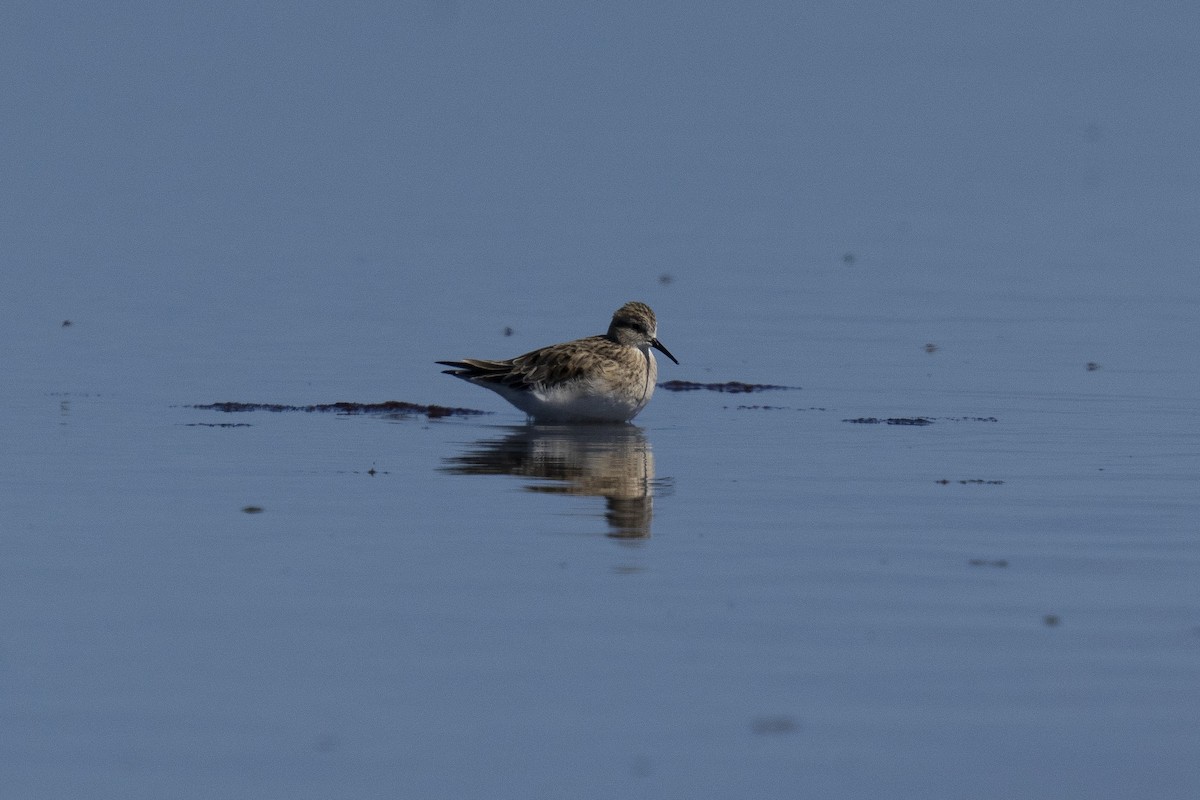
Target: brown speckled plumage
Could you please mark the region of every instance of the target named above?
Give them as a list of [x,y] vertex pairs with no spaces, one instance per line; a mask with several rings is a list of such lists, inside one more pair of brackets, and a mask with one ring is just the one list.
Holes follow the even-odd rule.
[[656,339],[656,321],[653,311],[644,303],[628,302],[615,312],[607,333],[544,347],[507,360],[466,359],[436,362],[453,368],[444,372],[495,391],[538,421],[628,421],[644,408],[653,393],[657,376],[657,365],[649,348],[658,349],[678,364],[677,359]]

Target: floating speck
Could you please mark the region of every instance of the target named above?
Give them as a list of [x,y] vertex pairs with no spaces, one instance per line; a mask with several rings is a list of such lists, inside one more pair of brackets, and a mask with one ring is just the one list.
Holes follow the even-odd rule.
[[631,774],[635,777],[649,777],[653,772],[653,763],[650,757],[643,754],[635,756],[631,765]]
[[774,735],[790,733],[794,731],[799,727],[794,718],[786,715],[763,716],[754,719],[751,724],[752,731],[758,735]]

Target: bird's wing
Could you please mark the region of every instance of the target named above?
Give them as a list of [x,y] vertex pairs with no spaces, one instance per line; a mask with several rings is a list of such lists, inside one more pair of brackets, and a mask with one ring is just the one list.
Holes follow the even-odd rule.
[[541,348],[507,360],[463,359],[459,361],[436,362],[454,368],[446,373],[480,383],[494,383],[522,390],[534,388],[545,383],[552,377],[556,383],[565,382],[594,374],[596,368],[595,361],[604,358],[592,347],[572,347],[577,343],[588,342],[591,346],[591,339],[606,339],[602,336]]

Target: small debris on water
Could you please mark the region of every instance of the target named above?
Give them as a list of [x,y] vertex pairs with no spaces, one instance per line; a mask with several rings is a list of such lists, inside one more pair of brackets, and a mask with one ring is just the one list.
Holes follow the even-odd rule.
[[971,566],[982,566],[1000,568],[1006,568],[1008,565],[1008,561],[1004,559],[986,559],[975,558],[969,559],[968,564]]
[[631,774],[635,777],[647,777],[651,775],[654,770],[653,762],[649,756],[642,754],[635,756],[631,765]]
[[799,726],[795,719],[786,715],[758,717],[752,721],[751,726],[753,733],[760,735],[776,735],[794,732]]
[[379,403],[364,403],[342,402],[301,406],[297,405],[262,403],[223,402],[208,404],[199,404],[190,406],[195,409],[220,411],[226,413],[261,411],[275,412],[334,413],[346,415],[367,414],[381,414],[399,416],[423,414],[432,419],[451,416],[469,416],[489,414],[490,412],[472,409],[410,403],[401,401],[387,401]]
[[674,392],[703,390],[730,393],[749,393],[761,391],[798,389],[800,387],[793,387],[778,385],[756,384],[734,381],[722,383],[702,383],[679,380],[672,380],[658,384],[659,388]]
[[936,421],[955,422],[998,422],[998,418],[992,417],[897,417],[890,418],[861,417],[850,419],[842,419],[843,422],[858,424],[879,424],[920,426],[932,424]]
[[315,751],[323,753],[331,753],[337,751],[340,746],[340,741],[338,737],[331,733],[325,733],[316,738],[313,746]]

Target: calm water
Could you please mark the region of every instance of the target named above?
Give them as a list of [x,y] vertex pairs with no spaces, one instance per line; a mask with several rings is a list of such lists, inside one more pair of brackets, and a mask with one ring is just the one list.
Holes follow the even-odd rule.
[[[2,149],[7,183],[0,483],[0,772],[3,797],[899,797],[1192,798],[1200,784],[1200,437],[1195,220],[1200,200],[1191,99],[1200,71],[1195,13],[1098,5],[1086,24],[1033,3],[977,13],[752,5],[737,14],[697,6],[685,18],[631,4],[592,14],[433,4],[297,14],[268,6],[230,18],[129,6],[10,12],[0,49],[25,78]],[[633,426],[531,426],[499,398],[438,373],[437,358],[501,357],[604,329],[614,308],[630,298],[650,302],[679,366],[660,362],[660,379],[770,383],[795,388],[752,394],[660,391]],[[393,399],[494,411],[471,419],[192,409],[216,401],[302,404]],[[854,422],[924,418],[925,426]]]

